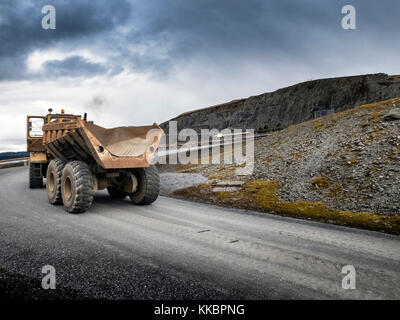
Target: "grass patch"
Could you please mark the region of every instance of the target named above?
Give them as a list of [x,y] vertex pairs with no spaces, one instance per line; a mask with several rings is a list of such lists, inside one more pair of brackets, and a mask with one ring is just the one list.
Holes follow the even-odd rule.
[[188,170],[192,169],[198,165],[193,163],[189,163],[187,164],[181,164],[178,166],[178,170],[182,172],[186,171],[190,171]]
[[320,119],[316,119],[318,120],[313,120],[314,122],[314,132],[317,134],[321,133],[323,131],[324,127],[324,121]]
[[223,179],[223,176],[218,174],[211,174],[207,176],[208,179],[213,180],[218,180]]
[[331,182],[329,178],[320,176],[321,177],[317,177],[312,180],[311,187],[312,190],[325,189],[329,188],[331,184]]
[[330,197],[332,198],[336,198],[341,191],[343,190],[343,186],[340,184],[336,184],[335,187],[334,185],[330,191]]
[[[391,99],[380,101],[375,103],[363,105],[358,107],[354,108],[354,110],[365,109],[371,109],[383,107],[384,109],[385,105],[388,105],[389,103],[389,107],[392,107],[392,104],[400,103],[400,98],[393,98],[395,99]],[[353,110],[352,108],[351,110]]]
[[310,218],[314,220],[326,222],[333,222],[337,224],[348,226],[364,228],[380,231],[386,231],[391,233],[400,234],[400,216],[384,216],[368,212],[355,212],[339,210],[335,210],[328,207],[323,203],[319,202],[295,201],[297,202],[282,202],[277,198],[278,185],[275,181],[261,180],[247,181],[245,188],[252,199],[259,205],[269,211],[273,211],[279,214],[293,217],[304,218]]
[[382,112],[378,110],[373,111],[370,115],[369,120],[370,121],[376,121],[380,119],[382,115]]
[[292,155],[295,160],[300,161],[298,160],[302,159],[304,153],[301,151],[294,151]]
[[278,141],[275,141],[273,142],[268,146],[272,148],[275,147],[278,143]]
[[225,200],[230,199],[236,195],[240,194],[239,193],[238,191],[231,192],[227,192],[224,191],[220,192],[216,192],[216,194],[220,199]]
[[[360,111],[367,109],[371,109],[372,113],[376,111],[377,112],[381,112],[390,108],[392,108],[393,104],[400,104],[400,97],[381,101],[375,103],[367,104],[355,107],[351,109],[346,110],[332,114],[316,119],[311,120],[314,124],[314,129],[315,133],[320,133],[325,128],[331,127],[333,125],[340,119],[348,117],[353,114],[355,114]],[[332,125],[328,125],[325,127],[324,121],[328,122],[329,121],[335,121]],[[301,124],[302,125],[307,125],[308,121]],[[379,115],[376,112],[374,115],[375,116]]]
[[266,157],[264,162],[266,163],[264,164],[268,166],[273,160],[275,158],[272,156],[268,156]]

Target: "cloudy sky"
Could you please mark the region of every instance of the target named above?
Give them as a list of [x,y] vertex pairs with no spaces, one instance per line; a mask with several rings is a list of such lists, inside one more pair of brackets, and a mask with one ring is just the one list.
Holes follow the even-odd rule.
[[[399,52],[400,0],[367,1],[359,0],[149,0],[0,0],[0,151],[25,150],[25,118],[27,114],[44,115],[49,107],[57,110],[64,108],[70,113],[82,114],[88,111],[89,118],[106,127],[125,125],[141,125],[164,121],[185,111],[266,92],[311,79],[380,72],[400,74]],[[357,30],[344,30],[341,25],[342,7],[350,3],[356,8]],[[42,7],[49,4],[56,8],[56,30],[42,29]]]

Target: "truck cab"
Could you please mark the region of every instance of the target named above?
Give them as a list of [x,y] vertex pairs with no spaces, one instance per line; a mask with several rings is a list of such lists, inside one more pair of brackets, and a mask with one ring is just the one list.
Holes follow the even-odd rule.
[[72,118],[81,118],[81,116],[70,114],[66,114],[63,108],[60,113],[52,114],[53,109],[48,109],[49,113],[44,116],[35,116],[27,115],[27,150],[30,154],[29,165],[29,188],[39,188],[43,187],[43,179],[46,175],[47,167],[50,160],[49,156],[43,143],[43,131],[42,129],[44,125],[53,122],[62,122],[70,120]]

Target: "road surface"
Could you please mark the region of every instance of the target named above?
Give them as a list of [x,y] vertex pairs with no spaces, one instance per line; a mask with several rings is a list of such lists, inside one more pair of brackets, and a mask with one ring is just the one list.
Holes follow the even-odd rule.
[[[79,215],[68,214],[60,207],[50,205],[47,201],[45,189],[29,190],[27,184],[27,168],[0,169],[0,268],[12,273],[42,279],[41,269],[45,265],[55,266],[57,286],[71,288],[95,298],[127,299],[337,299],[400,298],[400,237],[234,209],[226,209],[213,206],[161,197],[152,206],[134,206],[127,200],[111,201],[104,191],[95,196],[93,207],[87,212]],[[346,265],[354,265],[356,272],[356,290],[346,290],[342,289],[342,268]]]

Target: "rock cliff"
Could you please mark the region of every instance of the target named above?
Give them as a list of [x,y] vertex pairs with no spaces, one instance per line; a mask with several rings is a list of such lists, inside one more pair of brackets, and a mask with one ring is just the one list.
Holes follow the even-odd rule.
[[[215,128],[220,130],[226,128],[253,129],[257,132],[266,132],[280,130],[293,124],[297,124],[312,119],[321,112],[340,112],[361,105],[368,104],[400,96],[400,76],[390,76],[385,73],[336,78],[323,79],[304,82],[272,92],[250,97],[246,99],[235,100],[227,103],[187,112],[171,120],[178,120],[178,130],[185,128],[192,128],[199,132],[203,128]],[[168,131],[168,121],[160,125]]]

